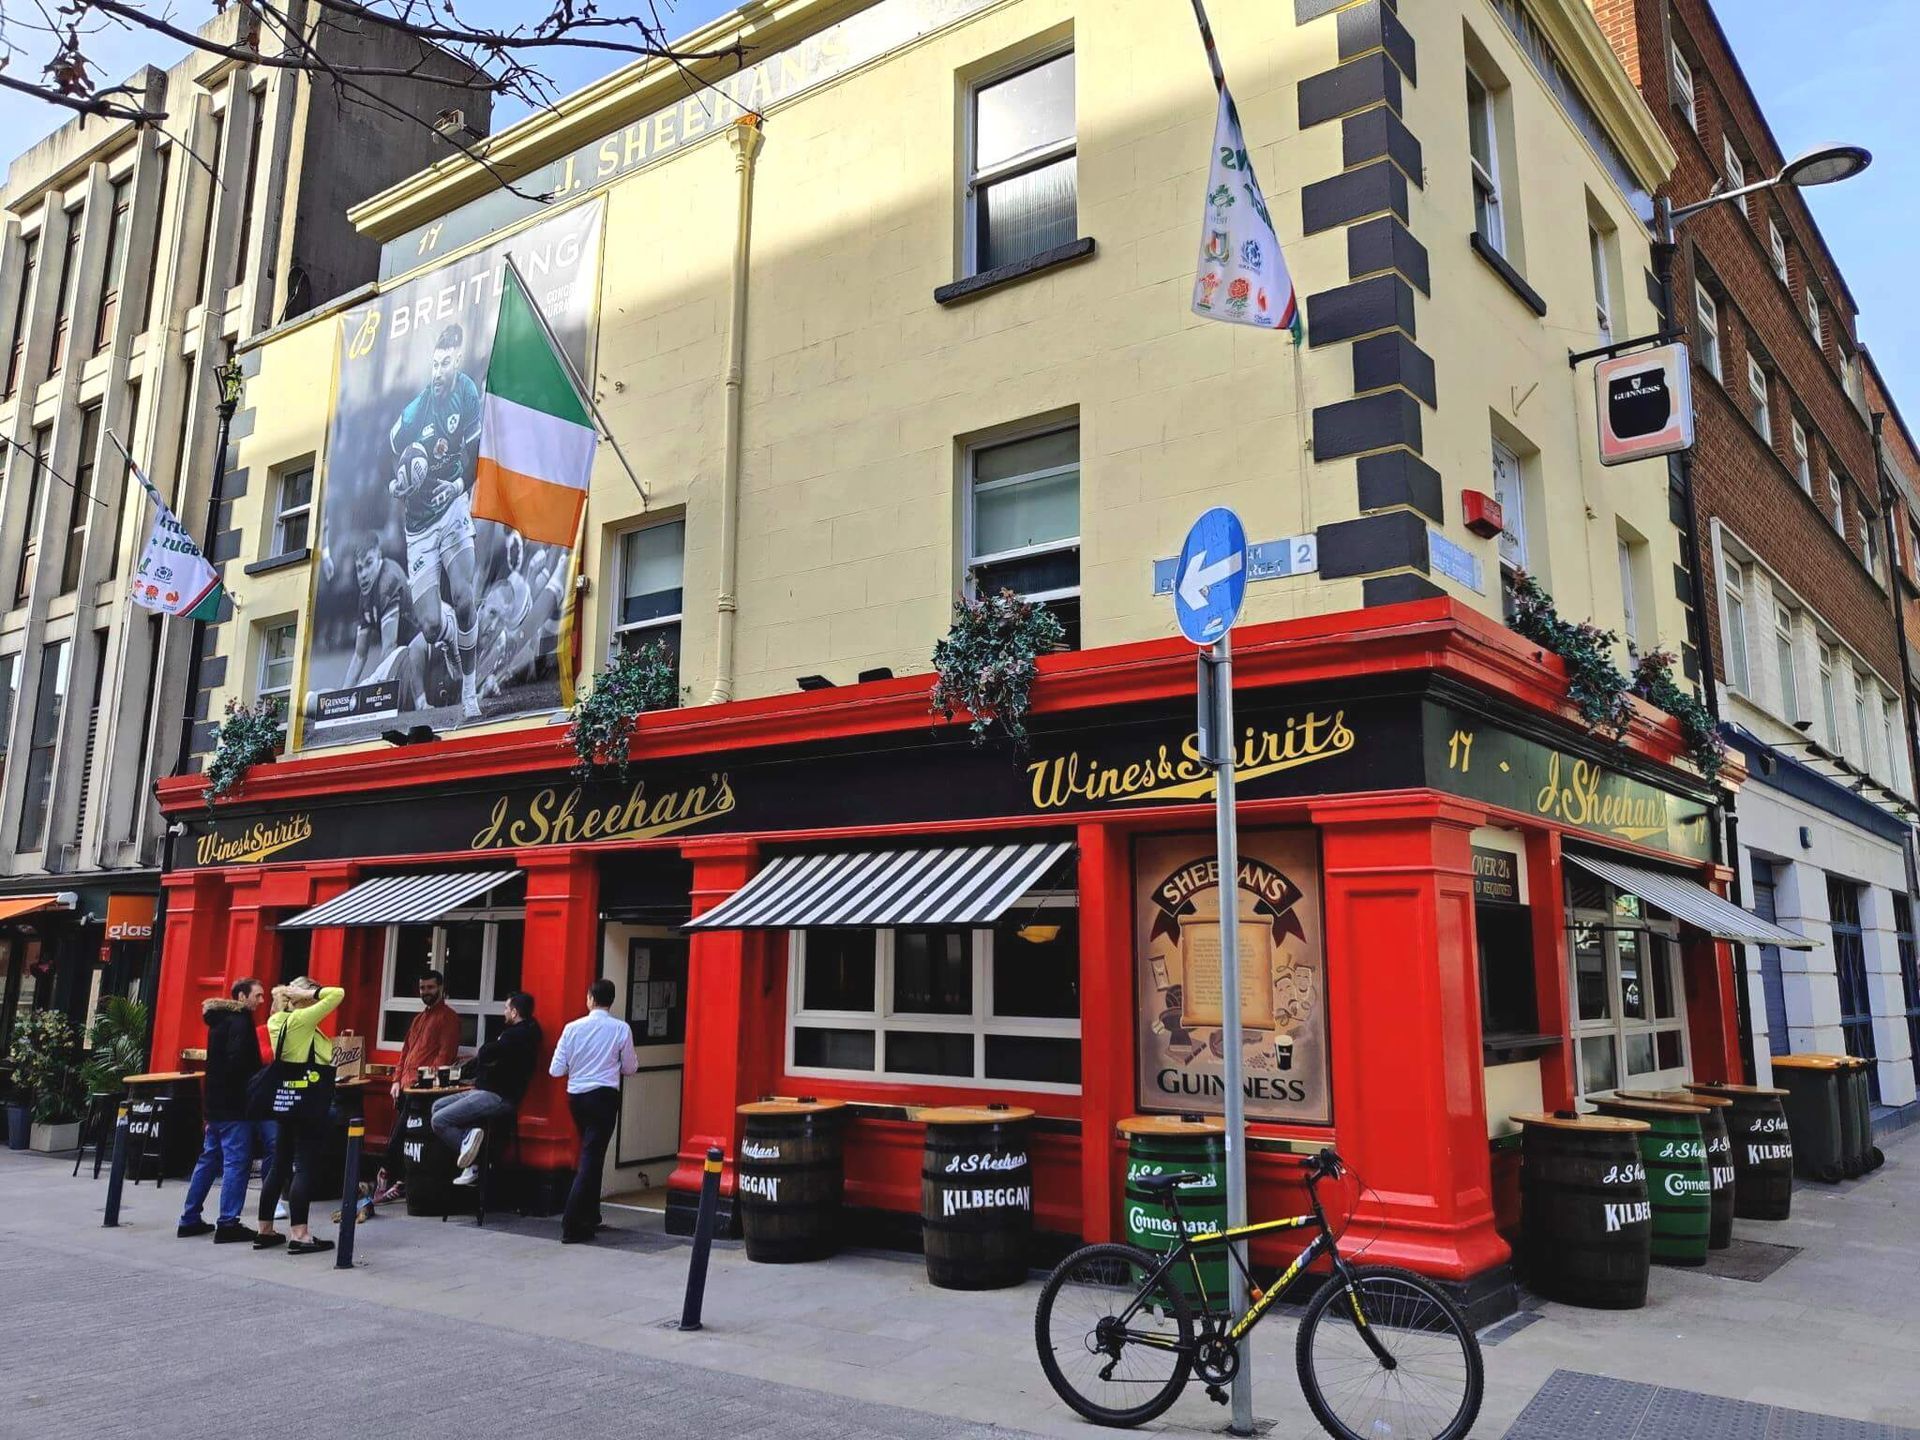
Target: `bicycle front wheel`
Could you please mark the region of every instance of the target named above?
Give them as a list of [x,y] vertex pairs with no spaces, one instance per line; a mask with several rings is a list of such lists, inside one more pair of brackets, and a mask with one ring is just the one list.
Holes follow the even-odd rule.
[[1300,1323],[1296,1348],[1297,1367],[1305,1398],[1322,1427],[1340,1440],[1372,1440],[1387,1435],[1399,1440],[1456,1440],[1468,1434],[1481,1406],[1484,1370],[1478,1344],[1463,1315],[1431,1281],[1402,1269],[1371,1266],[1349,1268],[1345,1283],[1337,1273],[1312,1298]]
[[1035,1316],[1036,1341],[1042,1366],[1056,1393],[1081,1415],[1099,1424],[1135,1426],[1161,1415],[1177,1398],[1190,1372],[1193,1319],[1187,1298],[1164,1277],[1148,1285],[1161,1257],[1124,1244],[1098,1244],[1074,1252],[1055,1269],[1043,1286]]

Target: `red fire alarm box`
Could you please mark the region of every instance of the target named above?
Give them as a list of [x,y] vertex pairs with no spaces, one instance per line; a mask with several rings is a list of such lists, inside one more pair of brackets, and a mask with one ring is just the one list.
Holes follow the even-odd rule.
[[1492,538],[1504,532],[1503,508],[1495,497],[1480,491],[1468,489],[1462,492],[1463,517],[1466,527],[1481,538]]

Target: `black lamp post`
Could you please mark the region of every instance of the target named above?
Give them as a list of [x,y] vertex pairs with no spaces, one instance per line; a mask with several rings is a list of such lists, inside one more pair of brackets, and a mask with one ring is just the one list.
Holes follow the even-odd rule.
[[[222,496],[231,422],[239,404],[244,383],[242,366],[236,357],[231,356],[211,373],[220,395],[216,403],[219,424],[215,463],[210,483],[206,515],[201,538],[202,551],[212,564],[211,553]],[[185,694],[185,704],[174,774],[185,773],[190,759],[195,721],[194,710],[202,672],[206,621],[196,619],[191,636]]]

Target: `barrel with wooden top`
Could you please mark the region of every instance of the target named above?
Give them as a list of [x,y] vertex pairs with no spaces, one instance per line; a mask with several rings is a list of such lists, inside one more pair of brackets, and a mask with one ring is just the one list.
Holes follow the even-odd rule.
[[126,1088],[129,1127],[127,1172],[137,1179],[184,1178],[192,1174],[203,1143],[202,1077],[198,1073],[182,1070],[128,1075],[122,1082]]
[[1510,1117],[1522,1127],[1522,1230],[1529,1286],[1546,1297],[1593,1308],[1640,1308],[1647,1300],[1653,1219],[1640,1143],[1651,1127],[1643,1120],[1564,1112],[1527,1112]]
[[1711,1186],[1701,1118],[1707,1108],[1699,1105],[1590,1096],[1602,1114],[1646,1121],[1650,1129],[1640,1139],[1653,1222],[1651,1248],[1653,1261],[1689,1267],[1706,1262],[1711,1221]]
[[415,1217],[439,1217],[472,1212],[477,1192],[470,1187],[457,1187],[452,1183],[458,1171],[456,1154],[435,1135],[430,1124],[433,1103],[443,1097],[467,1092],[468,1086],[410,1086],[403,1090],[397,1117],[397,1137],[404,1165],[406,1214]]
[[956,1106],[919,1110],[914,1117],[926,1125],[922,1188],[924,1252],[929,1281],[938,1287],[967,1290],[1002,1288],[1021,1284],[1027,1275],[1032,1222],[1032,1178],[1027,1125],[1035,1112],[1025,1108]]
[[[1183,1173],[1200,1177],[1178,1186],[1179,1219],[1187,1234],[1215,1232],[1226,1225],[1225,1156],[1225,1125],[1215,1117],[1151,1115],[1125,1118],[1116,1127],[1129,1143],[1125,1193],[1126,1238],[1135,1245],[1160,1254],[1172,1249],[1182,1235],[1168,1191],[1142,1188],[1139,1182],[1153,1177]],[[1193,1252],[1207,1307],[1225,1310],[1228,1291],[1228,1250],[1221,1244]],[[1169,1277],[1199,1309],[1201,1304],[1192,1266],[1183,1263]]]
[[1619,1090],[1615,1094],[1626,1099],[1647,1099],[1703,1107],[1701,1125],[1708,1163],[1710,1191],[1708,1248],[1712,1251],[1731,1247],[1737,1199],[1737,1178],[1732,1159],[1732,1146],[1727,1117],[1731,1102],[1724,1097],[1697,1093],[1683,1088],[1657,1091]]
[[809,1097],[800,1099],[766,1099],[739,1106],[745,1129],[736,1158],[736,1199],[748,1259],[765,1263],[797,1263],[827,1258],[837,1251],[844,1184],[844,1101]]
[[1788,1092],[1780,1089],[1715,1082],[1691,1082],[1684,1088],[1694,1096],[1722,1098],[1728,1102],[1727,1121],[1735,1180],[1734,1215],[1739,1218],[1772,1221],[1786,1220],[1791,1212],[1794,1152],[1789,1126],[1782,1103]]
[[1831,1184],[1846,1178],[1846,1149],[1842,1121],[1841,1080],[1847,1068],[1846,1058],[1819,1054],[1795,1054],[1770,1057],[1775,1079],[1787,1092],[1783,1103],[1793,1137],[1795,1171],[1801,1177]]

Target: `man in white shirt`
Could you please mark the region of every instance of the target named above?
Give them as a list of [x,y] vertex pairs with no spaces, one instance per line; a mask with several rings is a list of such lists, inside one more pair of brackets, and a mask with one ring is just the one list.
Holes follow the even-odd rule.
[[580,1138],[580,1155],[576,1174],[563,1215],[562,1243],[571,1244],[591,1241],[601,1222],[600,1201],[604,1156],[618,1122],[622,1077],[638,1072],[630,1025],[610,1013],[616,990],[613,982],[602,977],[589,987],[587,1015],[564,1026],[550,1064],[550,1075],[566,1078],[569,1107]]

